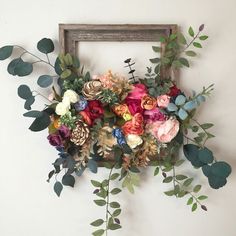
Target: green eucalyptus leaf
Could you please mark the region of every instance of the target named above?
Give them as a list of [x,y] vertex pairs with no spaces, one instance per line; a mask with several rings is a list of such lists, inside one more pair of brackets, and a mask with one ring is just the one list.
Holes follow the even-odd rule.
[[4,60],[8,58],[12,55],[12,52],[14,47],[12,46],[3,46],[5,47],[1,47],[0,50],[0,60]]
[[23,62],[24,61],[20,58],[15,58],[17,59],[13,59],[8,65],[7,69],[8,73],[14,76],[16,75],[15,70],[16,65],[19,63]]
[[75,182],[75,178],[71,175],[65,174],[62,179],[62,183],[65,187],[66,186],[74,187]]
[[63,185],[58,181],[56,183],[55,181],[54,188],[54,192],[58,195],[56,196],[60,197],[60,195],[63,189]]
[[49,75],[43,75],[39,77],[37,83],[40,87],[45,88],[50,87],[48,86],[52,85],[53,81],[53,78]]
[[32,96],[27,99],[26,100],[24,106],[25,109],[27,110],[31,110],[31,107],[35,101],[35,97],[33,96]]
[[19,60],[17,64],[15,65],[14,70],[15,75],[17,75],[21,77],[27,76],[28,75],[32,73],[33,71],[33,67],[32,63],[26,62],[22,61],[24,60]]
[[232,170],[230,165],[228,163],[221,161],[217,161],[219,162],[215,162],[211,167],[211,170],[212,174],[213,174],[220,177],[225,178],[226,178],[230,175]]
[[87,165],[91,172],[93,173],[97,173],[98,166],[97,162],[91,159],[89,159]]
[[41,116],[37,117],[34,121],[29,128],[32,131],[36,132],[41,131],[45,129],[50,125],[51,121],[50,117],[47,113],[43,111],[41,114]]
[[208,148],[204,147],[204,148],[199,150],[198,157],[201,162],[208,164],[212,163],[214,159],[212,151],[211,152]]
[[186,97],[185,96],[181,94],[182,95],[178,95],[175,100],[175,104],[178,106],[180,106],[184,104],[185,104],[186,100]]
[[105,232],[105,230],[104,229],[100,229],[92,233],[93,236],[102,236]]
[[90,224],[95,227],[101,226],[104,222],[104,220],[103,219],[99,219],[95,221]]
[[23,116],[28,117],[36,118],[41,116],[42,114],[42,112],[41,111],[33,110],[28,112],[27,112],[23,114]]
[[72,73],[70,69],[67,69],[63,71],[60,76],[62,79],[65,79],[69,77]]
[[21,97],[21,98],[26,100],[32,97],[32,93],[30,89],[27,85],[20,85],[18,88],[18,96]]
[[94,200],[95,204],[99,206],[103,206],[106,205],[106,201],[101,199],[97,199],[99,200]]
[[41,52],[45,54],[46,54],[50,53],[54,51],[54,44],[52,40],[48,38],[44,38],[40,40],[37,45],[37,49]]

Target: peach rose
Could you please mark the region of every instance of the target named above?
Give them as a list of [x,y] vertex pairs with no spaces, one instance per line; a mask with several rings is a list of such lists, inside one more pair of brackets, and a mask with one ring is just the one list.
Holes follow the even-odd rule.
[[158,107],[162,108],[166,108],[170,102],[170,96],[166,95],[160,95],[162,96],[158,96],[157,99],[157,103]]
[[124,135],[132,134],[141,135],[142,135],[144,131],[143,126],[143,116],[139,113],[135,114],[132,118],[132,120],[126,122],[122,127],[122,128]]
[[146,96],[142,97],[141,103],[141,107],[146,110],[151,110],[156,107],[157,103],[157,100],[154,98],[148,95],[144,95]]
[[121,104],[119,105],[115,105],[113,108],[114,113],[119,116],[123,116],[124,114],[129,113],[129,110],[127,105],[125,104]]
[[179,124],[178,120],[174,118],[171,118],[161,123],[157,123],[152,132],[155,137],[156,137],[159,142],[164,143],[169,143],[177,134],[179,130]]

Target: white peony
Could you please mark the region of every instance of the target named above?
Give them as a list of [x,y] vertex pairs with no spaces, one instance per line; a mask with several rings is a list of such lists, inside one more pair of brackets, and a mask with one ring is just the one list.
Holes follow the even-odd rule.
[[143,141],[141,137],[135,134],[130,134],[126,136],[126,140],[128,145],[131,146],[129,147],[133,149],[135,148],[141,144],[143,143]]
[[70,102],[71,103],[75,103],[79,101],[79,96],[75,91],[71,90],[67,90],[64,94],[64,97],[62,98],[68,98]]
[[64,102],[61,102],[57,104],[56,109],[56,114],[62,116],[66,114],[68,111],[69,113],[70,106],[67,106],[69,105],[62,103]]
[[70,107],[71,101],[70,103],[70,98],[68,97],[63,97],[62,103],[66,106]]

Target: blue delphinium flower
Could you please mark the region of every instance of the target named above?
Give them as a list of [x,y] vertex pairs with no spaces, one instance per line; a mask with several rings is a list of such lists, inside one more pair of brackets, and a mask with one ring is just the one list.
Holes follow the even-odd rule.
[[74,106],[76,110],[77,111],[81,111],[85,109],[87,107],[88,103],[88,102],[84,97],[80,96],[80,100],[76,103],[75,102]]
[[120,146],[121,146],[125,144],[126,144],[126,140],[124,135],[121,129],[120,128],[117,128],[113,129],[112,133],[115,138],[116,136],[117,142]]

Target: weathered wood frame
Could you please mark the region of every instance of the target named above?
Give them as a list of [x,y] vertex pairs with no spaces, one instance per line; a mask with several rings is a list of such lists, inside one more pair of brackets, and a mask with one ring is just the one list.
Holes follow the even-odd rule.
[[[60,49],[61,53],[69,53],[73,55],[78,55],[78,43],[82,41],[88,42],[91,41],[104,41],[129,42],[135,42],[139,41],[148,42],[159,42],[160,36],[167,36],[171,34],[177,32],[177,24],[114,24],[61,24],[59,26],[59,37]],[[164,47],[163,42],[160,46]]]

